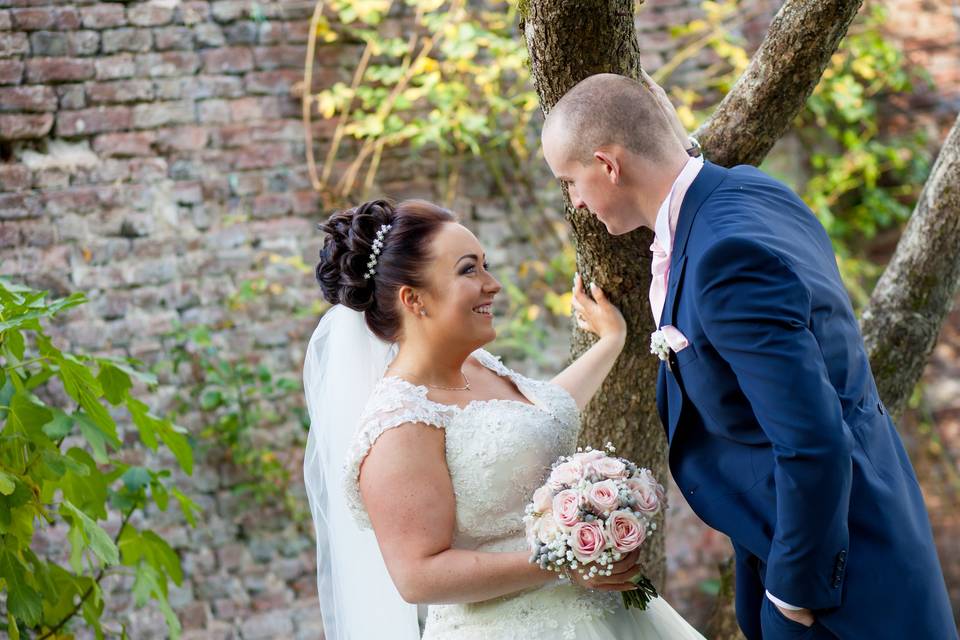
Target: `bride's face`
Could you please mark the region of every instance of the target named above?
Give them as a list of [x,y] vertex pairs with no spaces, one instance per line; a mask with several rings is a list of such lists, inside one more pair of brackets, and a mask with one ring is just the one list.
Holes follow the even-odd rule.
[[473,349],[488,343],[497,336],[493,326],[492,302],[502,286],[488,270],[483,249],[476,237],[465,227],[457,223],[448,223],[434,236],[431,248],[433,259],[428,267],[427,279],[430,285],[422,294],[423,307],[428,314],[423,318],[432,337],[468,345]]

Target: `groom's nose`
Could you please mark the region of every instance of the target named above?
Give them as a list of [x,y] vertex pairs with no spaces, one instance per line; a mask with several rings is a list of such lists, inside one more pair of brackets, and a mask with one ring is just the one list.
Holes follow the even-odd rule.
[[568,193],[570,197],[572,206],[576,209],[582,209],[586,208],[586,205],[578,192],[573,186],[568,189]]

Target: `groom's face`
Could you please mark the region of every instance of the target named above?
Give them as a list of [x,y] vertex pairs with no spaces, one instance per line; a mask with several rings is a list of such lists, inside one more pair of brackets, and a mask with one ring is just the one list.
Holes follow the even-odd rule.
[[637,226],[630,212],[630,205],[625,190],[619,187],[620,177],[619,166],[611,166],[609,156],[602,154],[599,158],[596,154],[585,164],[570,155],[559,137],[548,135],[546,131],[542,141],[545,158],[555,177],[566,186],[573,208],[590,210],[604,225],[611,235],[620,235],[630,231]]

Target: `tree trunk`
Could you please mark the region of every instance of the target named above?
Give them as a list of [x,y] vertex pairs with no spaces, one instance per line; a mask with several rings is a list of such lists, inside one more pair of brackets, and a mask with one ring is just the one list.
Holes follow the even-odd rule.
[[787,0],[773,19],[764,40],[747,69],[710,117],[695,133],[704,150],[704,155],[716,164],[729,167],[741,164],[759,165],[777,140],[785,133],[815,87],[862,3],[862,0]]
[[[649,353],[649,334],[655,329],[648,300],[652,233],[644,229],[619,237],[612,237],[592,214],[573,209],[566,197],[566,218],[572,227],[578,267],[586,283],[596,281],[622,311],[630,328],[627,343],[614,368],[584,414],[580,444],[597,448],[612,440],[620,454],[650,469],[663,483],[667,483],[666,441],[655,407],[655,390],[658,360]],[[611,72],[639,79],[640,61],[633,19],[634,0],[598,0],[586,1],[532,0],[521,5],[522,26],[530,56],[532,73],[542,109],[547,114],[559,98],[583,78],[601,72]],[[665,571],[663,536],[655,536],[644,550],[647,575],[662,590]],[[590,336],[574,329],[571,355],[578,356],[592,344]]]
[[865,341],[882,400],[893,415],[899,415],[922,374],[926,362],[936,342],[943,320],[952,307],[960,279],[960,117],[958,117],[944,143],[892,259],[879,281],[863,314],[861,323]]

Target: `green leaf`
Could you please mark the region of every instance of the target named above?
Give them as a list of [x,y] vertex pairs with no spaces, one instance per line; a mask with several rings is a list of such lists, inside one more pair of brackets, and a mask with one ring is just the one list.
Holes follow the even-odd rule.
[[117,547],[105,531],[88,516],[66,499],[61,505],[61,515],[64,510],[81,525],[84,541],[88,543],[93,553],[107,565],[111,565],[119,563],[119,555]]
[[189,524],[194,527],[197,525],[196,513],[200,513],[202,511],[198,504],[184,494],[178,489],[178,488],[173,487],[171,491],[178,502],[183,513]]
[[14,433],[19,432],[24,434],[34,442],[42,431],[42,427],[53,419],[53,413],[44,406],[34,401],[28,391],[18,391],[13,396],[10,402],[10,409],[7,423]]
[[143,467],[131,467],[123,474],[122,479],[127,489],[131,491],[137,491],[147,486],[151,483],[151,475],[149,470]]
[[11,495],[14,491],[16,487],[15,477],[12,476],[0,470],[0,494],[7,496]]
[[102,387],[89,369],[73,356],[69,354],[63,354],[58,363],[65,389],[70,396],[79,403],[89,417],[99,428],[102,433],[109,434],[116,440],[116,424],[99,400],[103,393]]
[[0,574],[6,583],[8,613],[21,620],[29,627],[39,625],[42,615],[42,601],[41,596],[27,581],[27,575],[26,568],[15,554],[7,548],[0,548]]
[[104,463],[108,462],[107,449],[108,444],[114,448],[118,448],[122,445],[115,433],[102,429],[99,423],[91,419],[84,412],[78,412],[74,418],[82,434],[90,445],[93,451],[93,456],[98,463]]
[[111,363],[100,360],[100,369],[97,378],[103,390],[104,395],[109,402],[115,406],[120,404],[123,400],[128,390],[133,386],[129,375]]
[[53,419],[43,426],[43,433],[53,440],[61,440],[71,433],[75,422],[74,418],[61,410],[56,408],[52,408]]
[[16,620],[12,614],[13,613],[8,612],[7,620],[8,622],[8,631],[10,640],[20,640],[20,635]]

